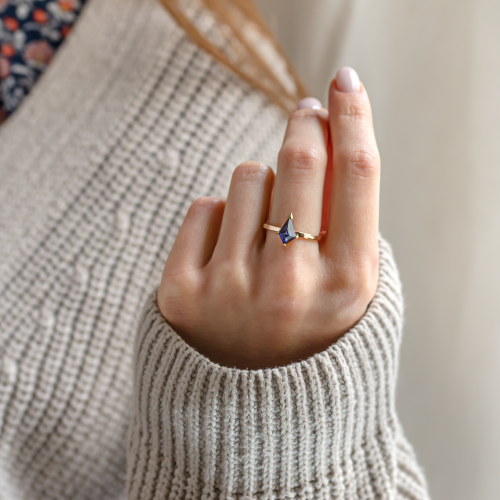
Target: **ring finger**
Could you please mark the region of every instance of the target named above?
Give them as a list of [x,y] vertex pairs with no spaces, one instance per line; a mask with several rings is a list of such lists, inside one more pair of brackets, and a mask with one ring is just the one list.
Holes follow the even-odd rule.
[[[269,220],[269,224],[278,227],[282,226],[290,213],[293,213],[293,225],[296,231],[306,232],[312,234],[319,234],[321,227],[324,182],[328,159],[328,112],[323,109],[306,109],[294,110],[289,120],[282,147],[279,154],[276,178]],[[280,238],[267,235],[266,246],[278,247],[282,245]],[[312,242],[303,242],[311,246]]]

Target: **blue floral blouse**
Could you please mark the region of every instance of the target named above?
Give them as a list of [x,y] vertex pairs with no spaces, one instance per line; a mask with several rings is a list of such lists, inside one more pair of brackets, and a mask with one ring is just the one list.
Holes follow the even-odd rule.
[[0,0],[0,123],[13,113],[28,93],[49,63],[57,49],[62,43],[74,24],[86,0]]

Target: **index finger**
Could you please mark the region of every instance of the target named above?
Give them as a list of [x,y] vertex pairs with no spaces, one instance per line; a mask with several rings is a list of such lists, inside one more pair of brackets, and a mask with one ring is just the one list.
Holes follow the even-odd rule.
[[325,244],[327,256],[358,272],[366,272],[376,276],[378,269],[378,239],[380,159],[374,133],[370,103],[365,88],[359,82],[356,72],[350,68],[341,68],[330,85],[329,96],[329,116],[333,154],[333,183],[330,201],[329,220]]

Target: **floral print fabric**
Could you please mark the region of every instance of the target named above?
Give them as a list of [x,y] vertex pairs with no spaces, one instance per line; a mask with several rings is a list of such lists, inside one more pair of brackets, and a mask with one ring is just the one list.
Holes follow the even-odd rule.
[[17,108],[46,67],[74,24],[86,0],[0,0],[0,123]]

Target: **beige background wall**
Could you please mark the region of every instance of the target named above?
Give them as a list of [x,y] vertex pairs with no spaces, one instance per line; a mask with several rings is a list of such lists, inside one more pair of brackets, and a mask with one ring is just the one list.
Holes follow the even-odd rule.
[[404,283],[407,306],[405,335],[401,359],[398,404],[402,421],[425,469],[433,500],[499,500],[500,492],[500,2],[489,0],[256,0],[314,95],[326,102],[327,83],[341,65],[349,65],[357,69],[370,94],[383,166],[381,232],[393,244]]

